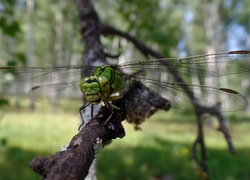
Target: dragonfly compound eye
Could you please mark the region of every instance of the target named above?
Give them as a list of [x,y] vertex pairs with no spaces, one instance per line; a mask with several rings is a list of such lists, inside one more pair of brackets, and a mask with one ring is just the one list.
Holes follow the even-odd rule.
[[100,86],[101,91],[103,92],[110,93],[111,89],[109,80],[105,77],[103,76],[99,76],[97,79]]

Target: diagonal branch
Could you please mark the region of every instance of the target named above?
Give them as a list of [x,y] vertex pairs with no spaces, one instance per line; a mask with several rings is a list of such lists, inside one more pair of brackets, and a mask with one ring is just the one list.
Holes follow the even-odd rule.
[[120,119],[123,120],[124,118],[124,112],[119,111],[115,111],[113,115],[111,120],[112,124],[112,128],[102,126],[100,122],[106,121],[107,117],[103,114],[109,114],[109,110],[103,108],[76,136],[72,139],[67,148],[63,151],[58,152],[50,157],[42,158],[40,157],[33,159],[30,165],[31,168],[45,179],[47,180],[76,179],[83,179],[88,175],[89,168],[93,161],[99,150],[112,139],[118,137],[122,138],[125,134],[123,127],[122,127]]
[[[159,109],[168,110],[170,107],[170,102],[154,93],[149,91],[150,90],[139,82],[134,82],[123,93],[123,98],[113,103],[122,110],[114,110],[114,113],[111,118],[105,126],[101,125],[102,123],[106,121],[110,114],[110,111],[106,107],[102,107],[98,114],[74,137],[72,139],[68,147],[64,150],[56,153],[49,157],[43,158],[39,157],[32,160],[30,167],[46,180],[77,179],[84,179],[87,175],[91,164],[101,148],[112,140],[118,137],[121,138],[125,136],[124,128],[121,123],[125,118],[126,115],[136,127],[148,117],[155,113]],[[142,108],[143,103],[143,113],[138,113],[138,109]],[[124,103],[126,108],[123,111]]]
[[136,48],[143,54],[146,56],[152,56],[156,58],[164,58],[164,56],[160,53],[148,47],[139,41],[134,37],[127,33],[121,31],[115,28],[101,22],[99,24],[99,29],[101,34],[106,35],[116,35],[122,37],[126,39],[132,43],[133,43]]

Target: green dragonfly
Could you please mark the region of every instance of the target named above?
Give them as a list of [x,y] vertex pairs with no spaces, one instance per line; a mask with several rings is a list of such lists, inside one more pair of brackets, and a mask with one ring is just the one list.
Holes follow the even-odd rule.
[[[233,51],[227,52],[195,56],[184,58],[170,58],[139,61],[133,61],[117,65],[109,65],[96,67],[92,66],[88,67],[81,65],[49,67],[20,67],[8,66],[0,67],[0,73],[10,73],[15,74],[16,82],[23,84],[32,81],[30,91],[39,94],[50,95],[52,96],[54,92],[58,92],[55,97],[58,99],[75,96],[81,99],[79,92],[83,93],[88,103],[82,105],[79,110],[81,117],[82,117],[81,111],[90,105],[94,105],[103,102],[106,107],[110,110],[111,116],[113,112],[113,108],[117,108],[112,103],[112,101],[122,96],[112,94],[122,91],[131,81],[135,80],[140,81],[158,94],[172,102],[172,107],[184,110],[194,110],[193,102],[183,88],[183,83],[178,82],[173,79],[171,83],[166,77],[171,73],[170,68],[175,68],[182,77],[196,77],[200,78],[215,77],[246,72],[250,71],[250,51]],[[233,90],[226,88],[222,88],[203,85],[185,84],[186,87],[193,93],[195,98],[202,106],[211,107],[219,103],[221,112],[239,111],[245,109],[248,105],[247,99],[241,94]],[[81,73],[92,70],[93,74],[87,77],[81,78]],[[17,85],[17,91],[22,90],[22,85]]]

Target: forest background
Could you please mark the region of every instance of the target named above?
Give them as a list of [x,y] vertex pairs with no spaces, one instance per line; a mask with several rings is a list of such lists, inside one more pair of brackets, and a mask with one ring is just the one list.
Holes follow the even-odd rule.
[[[246,0],[228,0],[192,1],[188,0],[180,1],[171,1],[157,0],[153,1],[141,0],[136,2],[123,0],[114,1],[110,0],[106,1],[96,0],[94,4],[101,20],[131,34],[146,44],[162,53],[167,57],[183,57],[193,55],[212,53],[223,51],[250,49],[250,2]],[[79,30],[78,10],[76,4],[71,1],[50,1],[46,0],[40,1],[26,0],[1,0],[0,5],[0,65],[37,66],[54,66],[74,64],[79,64],[82,56],[83,47]],[[159,158],[164,153],[163,149],[168,149],[173,159],[177,156],[184,158],[166,168],[162,164],[144,176],[153,176],[157,174],[166,174],[177,179],[185,176],[193,168],[188,160],[189,145],[184,143],[180,142],[185,131],[179,129],[180,135],[170,140],[169,133],[158,139],[157,146],[152,139],[152,144],[138,145],[141,141],[149,136],[155,137],[154,131],[149,131],[142,136],[138,137],[138,132],[134,133],[128,126],[128,130],[131,134],[127,141],[130,142],[129,138],[133,139],[133,144],[124,145],[121,141],[109,148],[109,151],[104,151],[99,164],[100,172],[99,177],[126,175],[130,178],[142,177],[150,168],[153,160],[149,159],[144,163],[145,155],[136,159],[122,159],[118,169],[107,170],[104,162],[108,156],[107,154],[118,153],[125,150],[133,157],[138,153],[144,154],[155,152]],[[25,158],[27,163],[30,157],[26,151],[30,151],[35,155],[39,151],[45,154],[58,149],[66,140],[59,144],[52,143],[43,135],[44,145],[32,147],[29,142],[35,141],[42,137],[31,138],[37,130],[27,133],[23,139],[17,134],[28,125],[46,129],[49,134],[56,128],[67,131],[65,125],[59,120],[45,126],[41,115],[33,114],[33,120],[38,122],[32,125],[27,118],[11,124],[11,119],[15,119],[21,114],[16,112],[15,107],[10,107],[11,112],[1,112],[2,119],[1,132],[2,151],[7,154],[1,161],[2,166],[8,169],[15,168],[15,164]],[[242,120],[248,118],[248,114],[246,110],[242,113],[229,115],[238,124],[233,126],[235,131],[235,136],[241,138],[238,142],[239,156],[229,157],[225,147],[216,144],[215,138],[210,140],[213,157],[223,158],[210,161],[213,175],[218,178],[222,174],[227,177],[237,178],[242,177],[249,178],[250,176],[246,169],[244,158],[250,159],[250,155],[246,151],[249,147],[247,143],[247,135],[242,133],[249,124]],[[124,39],[119,37],[110,37],[101,39],[107,51],[115,54],[120,51],[126,60],[146,59],[137,52],[133,46]],[[216,78],[216,83],[240,92],[248,98],[250,94],[250,86],[248,74],[239,76]],[[182,128],[175,122],[181,122],[185,129],[194,128],[189,123],[193,120],[185,120],[181,117],[172,124],[169,121],[167,133],[179,131],[175,128]],[[227,161],[231,161],[231,170],[229,174],[221,169]],[[154,125],[156,130],[163,121],[158,120],[148,126]],[[138,166],[129,177],[121,166],[127,167],[127,172],[131,172],[134,167]],[[5,76],[0,83],[5,83],[13,77]],[[15,163],[6,163],[5,158],[11,158]],[[178,176],[178,166],[182,166],[183,172]],[[54,134],[57,140],[61,138],[59,129],[58,134]],[[27,116],[32,112],[20,110]],[[165,164],[176,161],[171,159],[165,161]],[[76,133],[73,129],[69,131],[68,135]],[[32,177],[27,170],[21,172]],[[200,82],[195,79],[190,79],[191,82]],[[192,142],[192,135],[189,136],[190,142]],[[2,87],[0,92],[5,95]],[[78,121],[69,120],[75,122],[76,128]],[[141,135],[148,129],[146,125],[145,129]],[[215,150],[219,147],[224,150]],[[243,166],[242,171],[238,166]],[[7,177],[6,172],[2,177]],[[62,116],[60,111],[57,115]],[[187,138],[182,141],[187,142]],[[138,161],[142,164],[137,165]]]

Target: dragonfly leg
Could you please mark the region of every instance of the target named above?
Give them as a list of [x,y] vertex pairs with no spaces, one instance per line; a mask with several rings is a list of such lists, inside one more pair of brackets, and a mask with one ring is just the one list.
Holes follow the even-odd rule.
[[110,105],[114,107],[113,108],[118,110],[121,111],[121,116],[120,114],[119,121],[122,117],[124,113],[126,118],[126,111],[125,106],[125,102],[123,97],[122,97],[120,98],[122,102],[120,103],[122,103],[122,107],[120,108],[116,106],[113,104]]
[[[120,97],[116,97],[116,99],[122,99],[122,103],[123,107],[121,108],[118,107],[113,104],[109,103],[108,101],[104,101],[105,106],[110,110],[110,114],[106,121],[102,124],[105,125],[106,125],[108,121],[109,121],[112,116],[114,112],[113,108],[114,109],[119,110],[123,112],[125,112],[125,102],[122,96],[118,96]],[[122,113],[121,115],[120,119],[122,117]]]
[[93,106],[95,105],[91,104],[91,118],[93,118],[93,108],[94,110]]
[[[90,103],[87,103],[83,105],[79,108],[79,111],[82,123],[80,125],[78,129],[79,131],[81,128],[84,124],[84,120],[82,114],[82,110],[84,110],[88,105],[89,107]],[[93,105],[92,103],[91,110],[91,117],[93,117]]]
[[110,113],[109,117],[106,119],[104,123],[102,123],[102,125],[106,125],[108,121],[109,121],[112,116],[114,111],[113,110],[112,106],[111,105],[108,101],[104,101],[104,103],[108,109],[109,109]]

